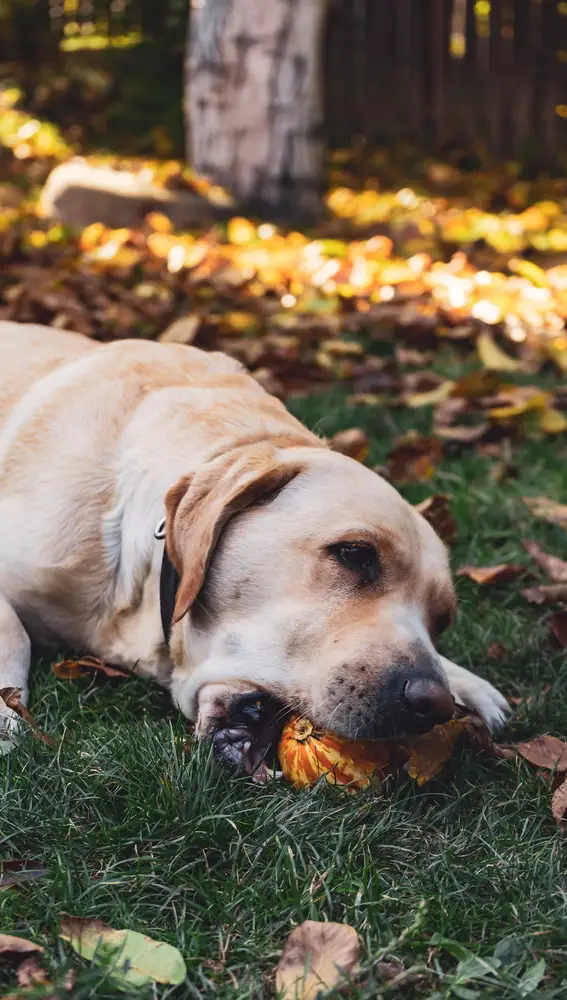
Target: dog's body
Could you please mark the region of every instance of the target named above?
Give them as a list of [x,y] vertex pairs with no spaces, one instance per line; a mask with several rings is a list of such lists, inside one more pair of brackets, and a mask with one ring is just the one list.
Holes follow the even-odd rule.
[[[416,709],[421,690],[412,691],[411,716],[447,715],[447,681],[456,699],[481,713],[492,727],[502,720],[507,704],[488,683],[436,656],[432,642],[437,622],[451,614],[453,596],[444,549],[431,528],[380,478],[354,461],[335,454],[228,357],[191,348],[129,340],[103,346],[79,335],[32,326],[0,322],[0,689],[14,685],[26,693],[31,640],[72,645],[168,685],[179,708],[207,732],[239,692],[264,691],[352,735],[382,735],[394,700],[407,715],[412,671],[435,686],[433,707]],[[164,636],[160,606],[160,576],[164,546],[154,531],[166,514],[166,548],[179,576],[171,638]],[[404,686],[385,689],[404,664]]]

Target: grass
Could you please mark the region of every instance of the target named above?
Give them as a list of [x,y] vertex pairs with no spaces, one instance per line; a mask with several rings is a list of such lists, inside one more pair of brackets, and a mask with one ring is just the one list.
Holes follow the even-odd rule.
[[[48,867],[47,877],[0,894],[0,930],[34,938],[46,947],[55,976],[73,964],[78,971],[71,999],[123,997],[102,969],[80,963],[57,937],[60,911],[101,918],[114,927],[130,927],[179,946],[189,971],[184,987],[158,989],[160,997],[260,998],[272,996],[272,973],[288,931],[305,918],[350,922],[363,938],[362,981],[349,992],[350,997],[483,998],[564,998],[567,994],[567,877],[564,840],[550,814],[547,782],[525,766],[503,761],[489,766],[466,756],[424,791],[405,784],[388,796],[376,790],[354,799],[321,787],[299,794],[282,785],[264,790],[227,778],[210,760],[206,746],[185,753],[179,740],[184,729],[161,692],[137,679],[115,686],[59,682],[44,661],[33,673],[31,705],[42,728],[65,738],[57,753],[30,739],[0,763],[0,858],[38,859]],[[547,611],[524,603],[518,583],[484,590],[462,577],[457,583],[461,609],[456,624],[443,640],[443,653],[487,675],[509,695],[522,697],[510,739],[548,731],[566,734],[567,660],[548,640]],[[411,502],[435,491],[449,492],[460,528],[452,562],[526,561],[520,539],[533,537],[554,553],[567,558],[567,536],[558,528],[534,521],[520,497],[531,493],[566,499],[567,449],[563,439],[521,443],[513,453],[519,478],[497,483],[489,475],[493,461],[466,449],[447,455],[431,484],[406,489]],[[350,410],[341,392],[293,403],[294,411],[325,434],[363,424],[372,436],[371,464],[383,461],[393,436],[411,427],[428,430],[429,412]],[[386,990],[375,975],[374,964],[386,953],[410,968],[433,970],[408,986]],[[462,955],[454,943],[431,950],[434,934],[446,937],[479,958],[503,957],[497,971]],[[487,661],[487,648],[494,642],[505,643],[508,653],[503,661]],[[1,966],[0,993],[15,979]],[[537,985],[534,964],[545,960],[545,978]]]

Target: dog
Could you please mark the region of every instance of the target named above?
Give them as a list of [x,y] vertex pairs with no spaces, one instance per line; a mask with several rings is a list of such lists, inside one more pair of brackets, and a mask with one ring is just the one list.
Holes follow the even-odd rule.
[[[258,737],[259,709],[270,715],[270,739],[282,709],[305,713],[315,724],[352,738],[378,738],[426,731],[453,716],[454,702],[479,714],[493,732],[505,723],[508,703],[491,684],[436,653],[435,642],[454,617],[455,597],[445,547],[429,524],[379,474],[332,450],[228,356],[179,345],[127,340],[103,345],[75,333],[4,321],[0,332],[0,688],[17,687],[26,700],[32,643],[85,650],[165,686],[182,714],[195,722],[199,736],[214,736],[218,754],[234,767],[249,770],[250,743]],[[3,729],[18,724],[9,707],[0,702]]]

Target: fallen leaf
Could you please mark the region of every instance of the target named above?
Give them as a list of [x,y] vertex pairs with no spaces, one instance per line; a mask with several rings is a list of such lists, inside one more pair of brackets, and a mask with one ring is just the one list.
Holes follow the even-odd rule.
[[550,625],[552,632],[560,646],[567,647],[567,611],[559,611],[552,614],[550,618]]
[[195,338],[201,322],[201,318],[193,313],[177,320],[164,330],[158,337],[158,341],[162,343],[175,343],[184,345],[188,345],[192,344]]
[[352,428],[335,434],[329,441],[330,447],[335,451],[352,458],[360,462],[364,462],[368,455],[370,447],[370,443],[367,434],[360,428]]
[[534,497],[522,497],[525,503],[536,518],[544,520],[557,525],[567,530],[567,505],[559,503],[544,496],[538,496]]
[[44,985],[51,985],[51,982],[44,968],[38,960],[33,954],[23,960],[17,969],[17,977],[18,985],[24,988],[34,987]]
[[561,772],[567,771],[567,742],[551,735],[542,735],[532,740],[519,743],[516,750],[520,756],[536,767]]
[[521,590],[521,595],[530,603],[538,605],[567,601],[567,582],[565,583],[543,584]]
[[451,757],[457,741],[467,727],[467,718],[451,720],[443,725],[435,726],[431,731],[413,739],[407,748],[409,753],[406,769],[408,774],[421,786],[429,781],[441,772]]
[[487,651],[487,657],[492,660],[501,661],[507,657],[508,653],[507,647],[502,642],[495,642],[490,645]]
[[276,970],[276,989],[279,1000],[315,1000],[321,993],[325,993],[337,986],[356,971],[360,949],[358,936],[354,928],[346,924],[320,922],[309,920],[296,927],[290,934]]
[[483,404],[489,407],[486,412],[492,420],[505,421],[537,411],[543,411],[549,404],[551,395],[532,386],[518,386],[500,392],[498,395],[486,398]]
[[553,407],[547,407],[537,411],[536,418],[536,423],[543,432],[549,434],[563,433],[567,428],[567,419],[561,411]]
[[86,656],[76,660],[63,660],[56,663],[52,664],[52,671],[59,679],[68,680],[74,680],[86,676],[91,676],[94,674],[101,674],[109,678],[118,678],[127,679],[132,676],[130,672],[114,667],[108,665],[98,658],[93,656]]
[[504,352],[496,343],[490,333],[486,331],[482,331],[477,338],[477,349],[479,357],[486,370],[497,372],[517,371],[521,369],[521,363]]
[[466,576],[480,585],[491,585],[511,582],[516,580],[526,573],[526,568],[520,564],[511,563],[479,567],[472,565],[463,565],[457,569],[457,575]]
[[437,494],[427,498],[423,501],[414,507],[434,529],[439,536],[446,544],[450,545],[455,542],[457,535],[457,524],[450,508],[449,498],[445,495],[441,494]]
[[546,553],[542,547],[537,542],[530,540],[523,540],[522,545],[525,550],[544,570],[550,579],[559,582],[567,582],[567,562],[556,556]]
[[23,938],[7,934],[0,933],[0,955],[11,961],[20,962],[22,958],[31,954],[43,954],[45,949],[42,946]]
[[22,692],[21,688],[8,687],[0,690],[0,700],[4,701],[5,705],[17,714],[30,727],[33,736],[48,746],[57,746],[57,742],[50,736],[42,731],[37,725],[34,718],[25,705],[21,702],[20,697]]
[[412,393],[404,396],[404,402],[408,407],[413,409],[428,406],[435,406],[445,400],[450,396],[454,386],[453,381],[447,380],[434,388],[427,391]]
[[396,441],[394,447],[387,456],[387,466],[390,479],[395,482],[420,481],[427,481],[433,476],[436,466],[443,456],[443,443],[437,438],[429,436],[421,436],[414,432],[411,432]]
[[144,986],[156,981],[161,983],[179,985],[185,980],[186,967],[182,956],[178,949],[166,943],[156,941],[146,935],[126,929],[115,930],[98,919],[75,917],[68,914],[62,914],[60,937],[69,942],[75,951],[84,958],[90,960],[96,957],[110,964],[110,973],[115,980],[136,986]]
[[47,873],[47,868],[41,863],[37,861],[14,860],[0,862],[0,890],[9,888],[23,883],[28,881],[32,881],[42,877]]
[[551,803],[552,813],[557,823],[561,825],[565,821],[567,810],[567,778],[555,791],[552,797]]

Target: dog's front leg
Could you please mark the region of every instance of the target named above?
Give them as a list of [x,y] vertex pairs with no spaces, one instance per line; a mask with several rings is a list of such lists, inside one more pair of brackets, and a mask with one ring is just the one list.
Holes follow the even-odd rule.
[[447,678],[452,694],[457,704],[469,709],[480,716],[493,734],[503,728],[511,711],[509,704],[500,692],[487,681],[444,657],[440,656],[441,662]]
[[[7,688],[16,688],[21,690],[20,700],[25,704],[28,696],[28,678],[31,656],[31,643],[29,637],[15,611],[5,599],[0,598],[0,691]],[[11,741],[17,734],[21,726],[21,722],[17,714],[7,706],[0,696],[0,739]]]

